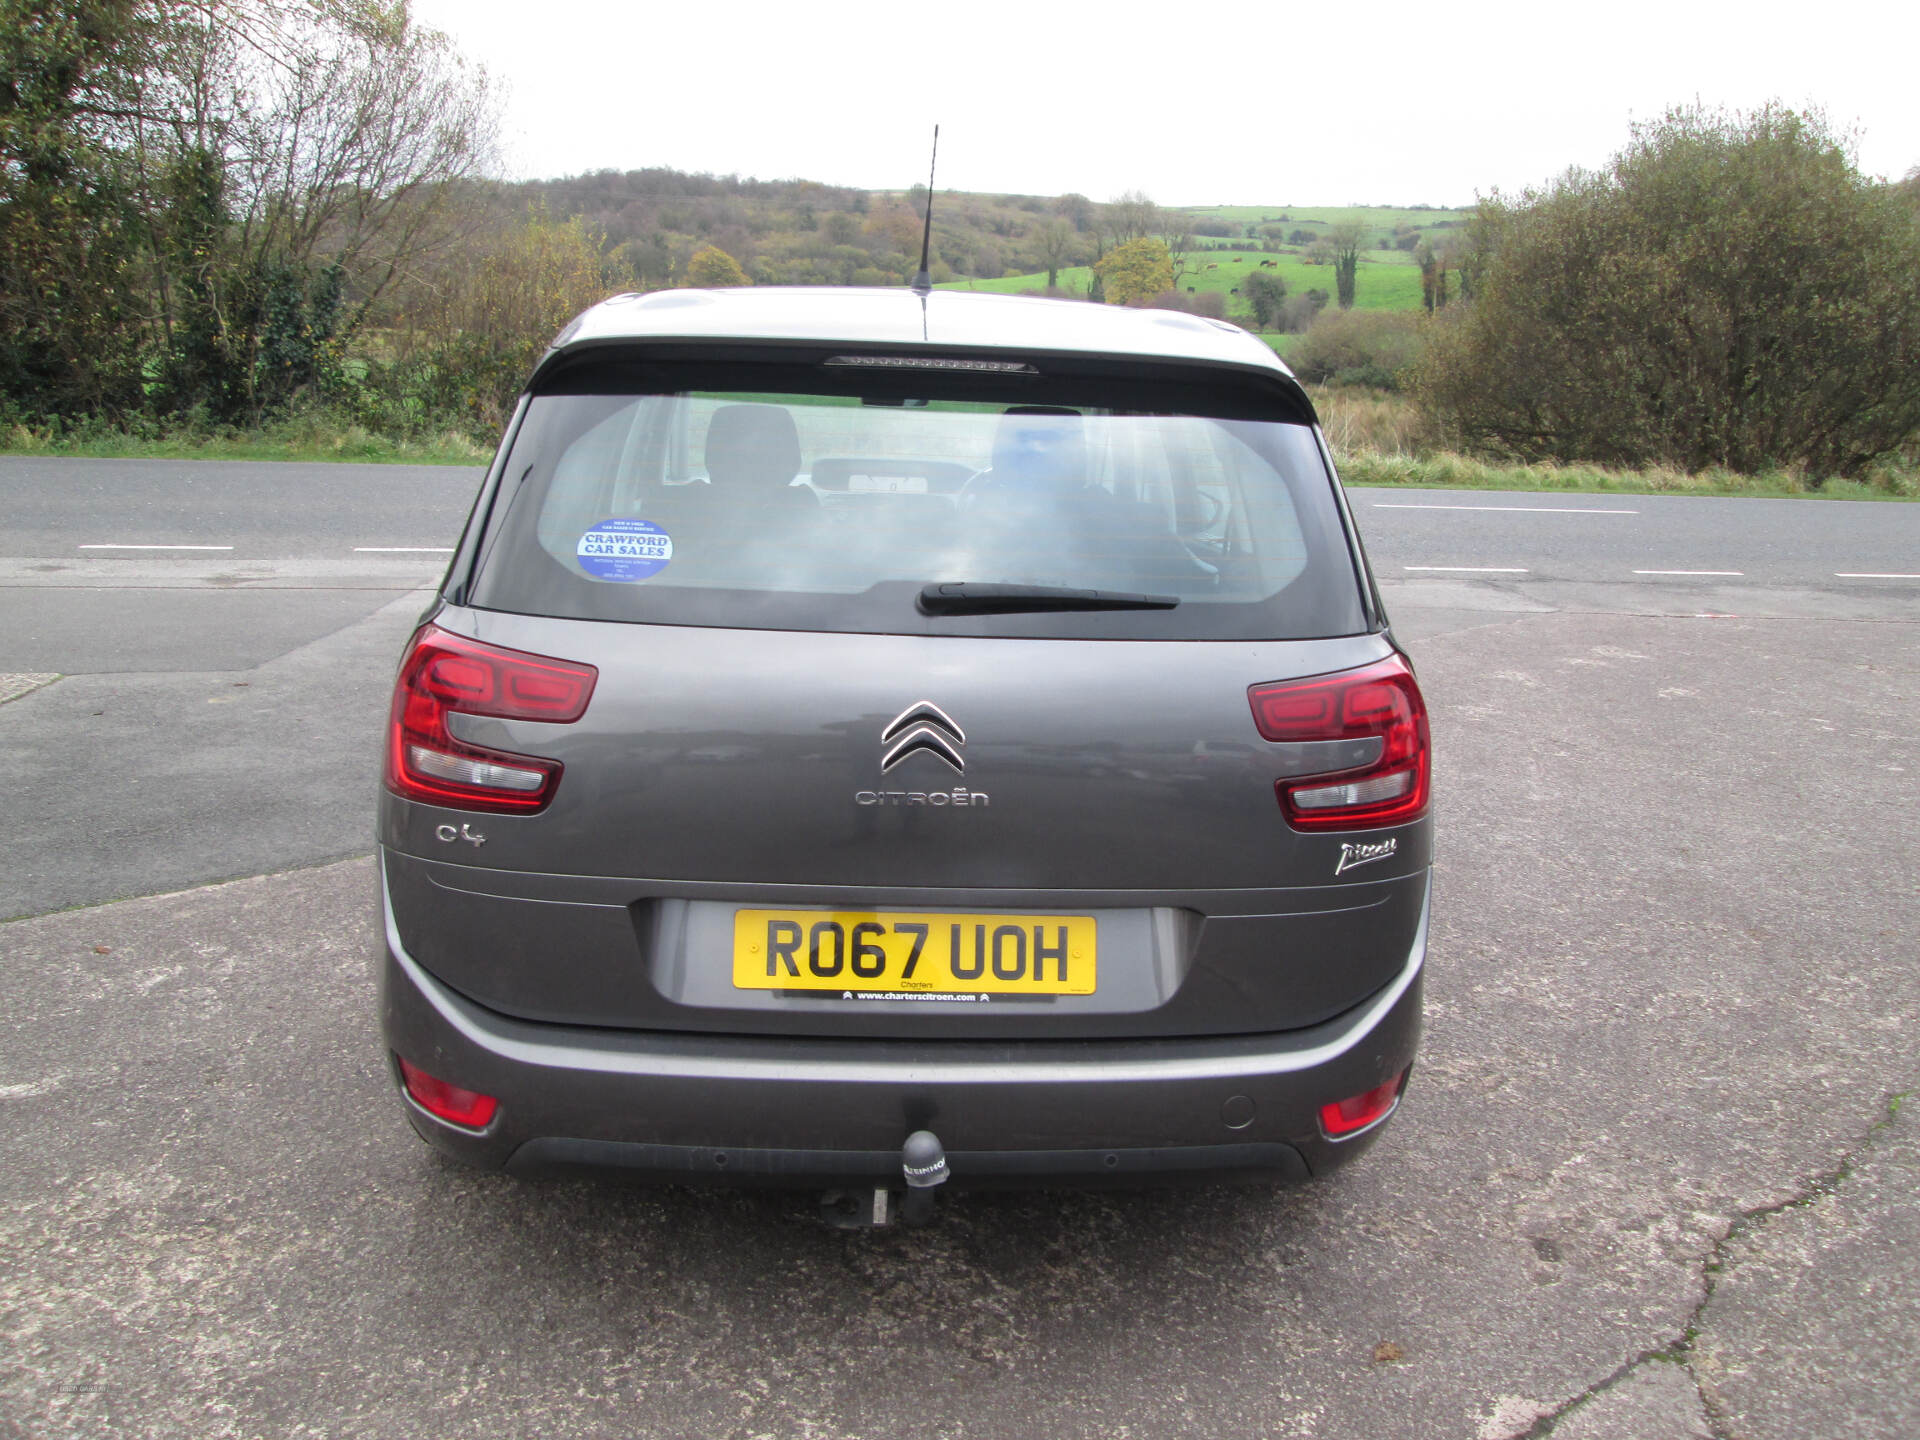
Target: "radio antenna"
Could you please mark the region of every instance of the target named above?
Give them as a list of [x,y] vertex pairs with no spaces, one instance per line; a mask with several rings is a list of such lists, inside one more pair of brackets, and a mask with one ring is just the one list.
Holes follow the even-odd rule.
[[929,266],[931,223],[935,167],[937,163],[937,152],[939,127],[936,123],[933,133],[933,146],[929,170],[929,177],[920,266],[911,283],[911,290],[923,297],[930,293],[932,287]]

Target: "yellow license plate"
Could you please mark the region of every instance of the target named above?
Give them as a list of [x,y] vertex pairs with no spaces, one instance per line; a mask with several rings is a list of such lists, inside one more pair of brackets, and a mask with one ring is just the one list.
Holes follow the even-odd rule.
[[735,912],[733,984],[742,989],[827,991],[849,995],[879,992],[903,995],[1091,995],[1096,985],[1096,921],[1085,916],[822,911],[741,909]]

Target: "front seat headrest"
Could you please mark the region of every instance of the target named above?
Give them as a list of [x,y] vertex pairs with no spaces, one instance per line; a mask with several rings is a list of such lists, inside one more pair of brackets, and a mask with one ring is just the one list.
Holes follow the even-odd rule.
[[800,469],[801,453],[797,429],[789,411],[778,405],[741,403],[723,406],[713,413],[706,440],[705,459],[710,483],[717,487],[775,488],[788,486]]

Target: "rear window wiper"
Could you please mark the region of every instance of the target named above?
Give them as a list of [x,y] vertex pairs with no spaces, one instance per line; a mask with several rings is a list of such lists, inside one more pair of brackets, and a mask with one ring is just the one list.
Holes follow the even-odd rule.
[[917,604],[920,612],[930,615],[952,615],[1068,611],[1137,610],[1165,610],[1177,607],[1180,602],[1177,596],[1029,585],[967,582],[940,582],[926,585],[919,593]]

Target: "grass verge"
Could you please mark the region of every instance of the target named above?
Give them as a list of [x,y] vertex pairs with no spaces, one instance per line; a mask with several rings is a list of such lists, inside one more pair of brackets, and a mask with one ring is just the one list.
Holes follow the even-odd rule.
[[[1595,465],[1502,464],[1433,449],[1423,420],[1403,396],[1343,387],[1313,387],[1314,399],[1344,482],[1350,486],[1475,490],[1920,501],[1920,465],[1911,461],[1883,467],[1864,480],[1831,479],[1816,487],[1801,475],[1779,471],[1752,477],[1718,469],[1694,474],[1663,468],[1624,470]],[[492,453],[456,430],[425,439],[393,440],[355,425],[334,425],[313,417],[279,422],[251,432],[180,432],[152,437],[129,435],[97,424],[70,434],[53,434],[19,425],[0,430],[0,455],[96,458],[382,463],[483,466]]]
[[0,455],[95,458],[381,463],[485,466],[492,453],[455,430],[430,438],[394,440],[354,425],[334,426],[314,421],[289,421],[246,432],[182,432],[144,437],[92,426],[70,434],[56,434],[19,425],[0,431]]

